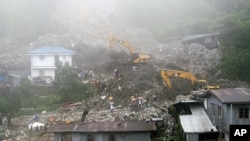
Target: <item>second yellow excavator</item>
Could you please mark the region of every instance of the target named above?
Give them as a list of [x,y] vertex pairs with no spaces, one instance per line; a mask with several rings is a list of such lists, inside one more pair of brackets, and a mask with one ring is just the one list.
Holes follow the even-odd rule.
[[162,69],[161,70],[161,76],[164,82],[169,89],[173,88],[172,87],[172,85],[170,81],[169,77],[178,77],[186,79],[191,80],[192,85],[194,90],[201,90],[218,89],[219,87],[219,85],[209,85],[207,81],[208,80],[197,80],[195,76],[192,73],[183,71],[176,70]]
[[121,39],[114,36],[110,36],[109,43],[111,51],[112,50],[114,46],[114,42],[116,41],[123,45],[125,47],[129,50],[130,56],[131,58],[129,59],[133,62],[132,63],[136,64],[139,63],[148,62],[150,60],[150,56],[147,54],[143,54],[135,53],[135,51],[133,47],[130,43],[126,41]]

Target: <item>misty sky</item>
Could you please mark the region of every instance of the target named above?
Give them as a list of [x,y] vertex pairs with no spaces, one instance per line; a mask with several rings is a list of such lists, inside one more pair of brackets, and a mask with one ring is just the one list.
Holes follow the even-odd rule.
[[[201,19],[199,20],[216,18],[219,10],[225,12],[229,9],[235,7],[234,2],[232,1],[222,0],[218,1],[214,0],[143,0],[76,0],[73,1],[69,0],[0,0],[0,23],[1,27],[0,32],[0,36],[6,36],[16,34],[21,34],[24,32],[31,32],[35,34],[46,33],[48,29],[53,29],[56,31],[58,27],[53,27],[53,24],[59,24],[57,23],[49,23],[56,19],[51,15],[59,14],[54,12],[58,9],[63,9],[58,16],[67,18],[67,14],[74,13],[74,15],[68,15],[68,17],[78,18],[82,15],[90,15],[99,12],[99,15],[93,15],[99,20],[107,18],[118,17],[126,22],[131,23],[139,27],[146,28],[150,30],[161,30],[161,32],[165,32],[171,26],[176,26],[186,20],[184,24],[189,24],[193,22],[193,19]],[[82,19],[87,22],[93,19]],[[175,30],[176,27],[174,27],[170,30]]]

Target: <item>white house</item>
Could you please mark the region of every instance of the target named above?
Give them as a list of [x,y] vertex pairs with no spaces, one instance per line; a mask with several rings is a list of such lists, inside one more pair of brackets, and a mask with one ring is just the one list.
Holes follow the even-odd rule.
[[40,48],[29,51],[26,55],[29,55],[31,59],[31,74],[30,74],[32,79],[34,80],[34,78],[46,78],[46,83],[47,83],[51,82],[51,78],[53,81],[55,77],[56,63],[58,61],[64,64],[67,62],[70,64],[68,65],[72,65],[72,57],[75,53],[75,51],[74,51],[60,47],[49,46],[45,46],[45,47]]

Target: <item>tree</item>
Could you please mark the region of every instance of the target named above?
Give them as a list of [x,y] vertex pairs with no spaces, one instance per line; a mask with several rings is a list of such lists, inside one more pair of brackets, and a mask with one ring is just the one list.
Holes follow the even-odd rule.
[[77,74],[73,67],[71,67],[67,62],[66,64],[58,68],[56,72],[56,76],[55,81],[57,88],[58,92],[62,95],[63,101],[66,101],[71,93],[72,94],[73,94],[78,84],[79,83]]
[[28,77],[22,77],[20,80],[20,86],[18,87],[20,94],[21,96],[22,94],[22,98],[26,98],[31,96],[34,94],[31,93],[31,89],[32,85],[31,87],[31,82]]
[[0,98],[0,113],[4,113],[4,115],[7,111],[8,103],[4,98]]
[[244,12],[240,12],[238,13],[230,16],[224,20],[224,26],[222,31],[220,35],[220,39],[222,46],[223,57],[222,57],[221,61],[220,66],[219,66],[223,73],[222,73],[224,77],[230,79],[235,80],[239,80],[243,81],[250,82],[250,72],[249,74],[250,66],[250,61],[249,63],[250,57],[250,23],[249,16],[244,14]]

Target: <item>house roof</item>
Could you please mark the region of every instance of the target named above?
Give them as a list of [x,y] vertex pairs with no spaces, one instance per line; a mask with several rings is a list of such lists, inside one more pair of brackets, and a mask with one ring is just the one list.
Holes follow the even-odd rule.
[[202,97],[206,97],[208,95],[213,95],[219,100],[223,103],[250,103],[250,89],[242,88],[226,88],[222,89],[218,89],[210,90],[205,93],[204,92],[204,96],[203,94]]
[[46,46],[44,47],[38,48],[30,51],[26,54],[28,55],[43,54],[69,54],[74,55],[75,53],[76,52],[68,49],[66,49],[62,47]]
[[156,127],[154,123],[150,122],[140,121],[112,121],[108,122],[96,122],[84,123],[86,122],[67,124],[53,124],[48,127],[47,132],[55,133],[56,132],[145,132],[156,131]]
[[206,133],[211,132],[212,129],[214,131],[212,132],[217,132],[217,130],[215,126],[213,125],[205,111],[204,107],[200,104],[198,105],[189,104],[190,109],[192,114],[190,115],[180,115],[180,122],[183,129],[185,133]]
[[194,35],[184,36],[182,40],[183,41],[187,41],[200,38],[208,37],[220,34],[218,33],[209,33],[205,34],[200,34]]

